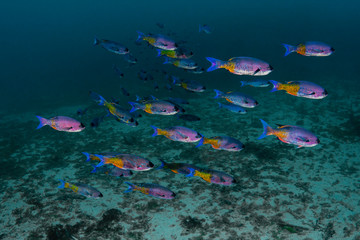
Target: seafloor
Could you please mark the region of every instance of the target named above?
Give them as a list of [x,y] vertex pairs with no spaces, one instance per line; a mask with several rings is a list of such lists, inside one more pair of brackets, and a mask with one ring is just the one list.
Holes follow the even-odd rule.
[[[243,90],[252,92],[261,104],[244,115],[238,115],[218,108],[213,91],[209,90],[203,93],[186,95],[191,105],[184,106],[187,112],[200,116],[201,120],[197,122],[186,122],[173,116],[158,116],[142,113],[138,127],[132,128],[108,118],[96,129],[89,127],[92,117],[104,109],[94,107],[81,119],[88,127],[82,133],[59,132],[47,127],[37,130],[38,121],[36,115],[47,117],[62,115],[78,118],[76,111],[80,106],[58,108],[39,112],[20,112],[16,114],[2,114],[0,147],[1,157],[1,195],[0,239],[232,239],[262,239],[360,239],[359,125],[359,99],[351,99],[347,93],[339,91],[331,93],[324,100],[312,100],[293,97],[282,92],[269,93],[269,89],[253,89],[248,87]],[[210,184],[198,178],[175,174],[167,170],[153,170],[146,172],[136,172],[129,178],[116,178],[104,174],[90,173],[92,169],[82,153],[116,152],[136,154],[148,158],[159,167],[161,158],[168,162],[185,162],[230,173],[238,182],[232,186]],[[192,128],[206,136],[227,135],[237,138],[246,145],[242,152],[230,152],[215,150],[208,145],[197,148],[192,144],[173,142],[162,136],[152,137],[153,130],[150,125],[161,127],[180,125]],[[262,132],[261,117],[273,127],[277,123],[303,126],[315,133],[322,142],[317,146],[312,148],[300,148],[280,142],[273,135],[257,141]],[[177,194],[174,200],[157,199],[137,192],[123,193],[127,186],[124,181],[136,183],[144,182],[157,183],[169,188]],[[104,197],[100,199],[91,199],[78,195],[67,189],[58,189],[58,179],[86,183],[100,190]]]

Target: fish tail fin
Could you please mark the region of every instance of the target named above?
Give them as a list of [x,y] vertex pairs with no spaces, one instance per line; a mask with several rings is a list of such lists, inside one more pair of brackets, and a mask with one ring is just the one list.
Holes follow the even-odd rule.
[[286,51],[284,55],[285,56],[289,55],[291,53],[296,51],[296,47],[288,44],[281,44],[285,47]]
[[156,49],[158,54],[157,53],[157,57],[159,57],[163,55],[162,52],[162,50],[160,49]]
[[153,137],[159,135],[158,133],[158,129],[160,129],[152,125],[150,126],[153,128],[154,132],[152,135]]
[[61,189],[64,188],[65,188],[65,183],[67,183],[63,180],[59,179],[59,180],[61,184],[61,185],[57,187]]
[[203,145],[204,143],[205,137],[202,137],[199,142],[196,146],[197,148]]
[[105,164],[105,160],[103,156],[101,155],[95,154],[93,155],[97,157],[101,160],[100,161],[96,166],[97,167],[103,166]]
[[245,86],[245,81],[240,81],[241,85],[239,86],[241,87]]
[[139,103],[135,102],[128,102],[132,107],[130,111],[130,113],[131,113],[138,110],[139,108],[140,110],[140,106]]
[[219,108],[222,108],[223,107],[222,103],[218,102]]
[[93,164],[90,165],[94,168],[91,172],[92,173],[96,173],[97,172],[96,168],[97,170],[97,166]]
[[173,76],[172,77],[173,82],[171,82],[175,85],[180,83],[181,82],[179,77]]
[[138,37],[136,41],[138,42],[142,40],[143,40],[143,39],[145,36],[145,34],[139,31],[137,31],[138,35]]
[[263,132],[261,136],[257,138],[260,139],[267,137],[265,136],[272,135],[273,130],[264,120],[260,119],[261,123],[262,121],[263,127]]
[[93,45],[95,46],[100,44],[100,41],[95,35]]
[[172,63],[171,58],[167,57],[165,57],[165,60],[163,64],[171,64]]
[[129,186],[127,190],[124,191],[124,193],[127,193],[133,191],[135,189],[135,185],[129,182],[124,182]]
[[161,163],[161,165],[155,169],[158,170],[162,169],[168,164],[166,162],[160,159]]
[[272,83],[270,84],[273,84],[273,88],[269,91],[272,92],[280,90],[279,88],[281,83],[278,82],[274,80],[268,80]]
[[38,129],[44,126],[49,124],[49,120],[45,118],[39,116],[35,116],[39,119],[40,122],[37,128]]
[[87,159],[86,158],[86,162],[89,162],[91,160],[90,155],[90,154],[86,152],[83,152],[81,153],[85,155]]
[[216,89],[214,89],[214,90],[216,94],[217,95],[213,98],[218,98],[222,97],[223,93],[223,92]]
[[211,65],[207,70],[207,72],[213,71],[217,69],[222,67],[225,62],[214,58],[208,57],[205,58],[211,63]]
[[193,177],[195,173],[195,169],[193,168],[188,168],[190,172],[190,173],[185,176],[187,177]]

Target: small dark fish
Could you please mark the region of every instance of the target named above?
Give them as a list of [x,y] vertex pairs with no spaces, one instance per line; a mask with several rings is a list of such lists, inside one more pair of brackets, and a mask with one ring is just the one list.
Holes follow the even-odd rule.
[[130,53],[123,55],[125,61],[127,61],[129,63],[133,64],[137,63],[137,59]]
[[190,70],[192,69],[188,70],[185,71],[196,74],[200,74],[204,72],[205,70],[205,69],[201,67],[197,67],[197,68]]
[[148,79],[148,74],[145,70],[141,70],[138,72],[138,76],[140,80],[147,81]]
[[211,29],[208,25],[204,24],[203,25],[199,24],[199,33],[203,32],[202,31],[208,34],[211,34],[212,30]]
[[160,28],[162,29],[166,26],[162,23],[157,22],[156,25]]
[[178,98],[168,97],[168,100],[177,104],[188,104],[190,103],[186,100],[181,98]]
[[171,84],[166,84],[165,87],[167,90],[172,91],[173,89]]
[[159,90],[159,87],[157,82],[154,82],[154,88],[156,91]]
[[104,118],[104,116],[100,116],[102,117],[97,117],[92,120],[90,125],[92,126],[90,127],[94,127],[97,128],[103,120]]
[[81,108],[80,107],[77,111],[77,115],[79,116],[81,116],[85,115],[88,110],[88,107],[83,109]]
[[127,170],[118,168],[112,165],[105,165],[98,167],[94,166],[96,165],[91,165],[94,167],[93,173],[98,172],[105,173],[105,174],[117,177],[128,177],[132,175],[133,174],[131,170]]
[[201,120],[200,117],[196,116],[197,115],[187,114],[182,114],[178,115],[178,118],[186,121],[199,121]]
[[119,67],[117,67],[114,63],[113,68],[117,75],[118,76],[121,78],[125,77],[124,76],[124,73],[121,71]]
[[95,37],[93,45],[95,46],[98,45],[102,46],[105,49],[116,54],[122,55],[125,54],[129,53],[129,49],[121,44],[110,40],[103,39],[99,39],[96,37]]
[[129,92],[123,87],[121,87],[121,91],[124,96],[130,96]]

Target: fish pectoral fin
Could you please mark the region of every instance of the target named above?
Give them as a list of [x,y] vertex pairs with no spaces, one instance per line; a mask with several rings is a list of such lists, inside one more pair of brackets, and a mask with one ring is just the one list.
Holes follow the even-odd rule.
[[254,75],[258,73],[258,71],[259,73],[261,69],[259,68],[256,70],[255,71],[253,74]]

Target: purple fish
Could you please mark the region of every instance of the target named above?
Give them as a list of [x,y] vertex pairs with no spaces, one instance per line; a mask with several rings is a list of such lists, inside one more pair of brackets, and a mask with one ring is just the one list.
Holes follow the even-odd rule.
[[184,127],[180,126],[176,126],[163,129],[158,128],[154,126],[151,127],[154,129],[154,134],[151,136],[154,136],[163,135],[169,139],[174,141],[185,142],[198,142],[202,138],[201,134],[191,129]]
[[313,99],[321,99],[327,96],[328,94],[326,90],[322,87],[314,83],[305,81],[293,81],[286,83],[282,83],[272,80],[268,80],[273,84],[274,88],[270,91],[272,92],[280,90],[284,90],[289,94],[295,96]]
[[224,93],[218,90],[214,89],[215,93],[216,91],[216,96],[213,98],[224,98],[229,102],[236,105],[243,107],[249,108],[253,108],[257,106],[259,103],[252,97],[239,92],[232,92]]
[[331,55],[335,50],[334,48],[329,45],[325,43],[312,41],[313,42],[305,42],[304,44],[300,44],[296,46],[294,46],[287,44],[283,44],[286,50],[285,55],[286,56],[293,52],[295,52],[301,55],[306,56],[313,56],[322,57]]
[[214,149],[230,151],[240,151],[245,147],[243,143],[236,139],[228,136],[215,136],[217,137],[206,138],[204,137],[202,138],[197,146],[198,147],[204,144],[210,144]]
[[178,106],[174,105],[174,104],[164,100],[148,100],[150,101],[136,102],[129,102],[129,104],[133,107],[130,111],[130,113],[140,109],[146,112],[151,114],[164,115],[172,115],[177,114],[180,110]]
[[102,193],[96,189],[86,184],[78,183],[72,184],[68,182],[62,181],[64,180],[58,180],[62,183],[61,184],[58,188],[62,189],[63,188],[68,188],[74,191],[74,192],[82,195],[89,198],[99,198],[103,197]]
[[201,178],[207,182],[216,184],[225,185],[229,186],[236,182],[236,181],[233,177],[228,174],[216,170],[206,169],[194,169],[190,168],[191,173],[187,176],[190,176],[188,177],[197,176]]
[[59,131],[72,132],[79,132],[85,129],[85,128],[84,124],[76,120],[69,117],[63,116],[57,116],[50,119],[42,118],[44,117],[37,116],[38,120],[39,118],[40,123],[37,128],[38,129],[46,125],[48,125],[54,129]]
[[127,193],[133,191],[139,191],[147,195],[150,195],[157,198],[166,199],[173,199],[176,195],[175,193],[168,189],[164,187],[157,184],[149,183],[143,183],[136,185],[129,182],[124,182],[129,185],[129,188],[124,192]]
[[230,72],[237,75],[242,75],[263,76],[268,74],[274,69],[266,62],[255,58],[249,57],[238,57],[232,58],[227,61],[224,61],[209,57],[205,58],[211,63],[211,66],[207,69],[207,73],[208,72],[221,68],[225,68]]
[[151,45],[158,48],[166,50],[174,50],[178,47],[174,40],[166,36],[160,34],[152,35],[154,34],[149,34],[147,35],[139,31],[138,32],[138,37],[137,41],[139,41],[143,40],[147,42]]
[[297,148],[304,147],[312,147],[317,145],[321,142],[319,140],[314,134],[307,130],[303,128],[298,126],[286,125],[278,125],[278,128],[276,129],[271,128],[264,120],[260,119],[263,125],[263,130],[264,128],[263,134],[257,139],[261,139],[267,137],[265,136],[274,135],[281,141],[285,143],[297,145],[299,147]]

